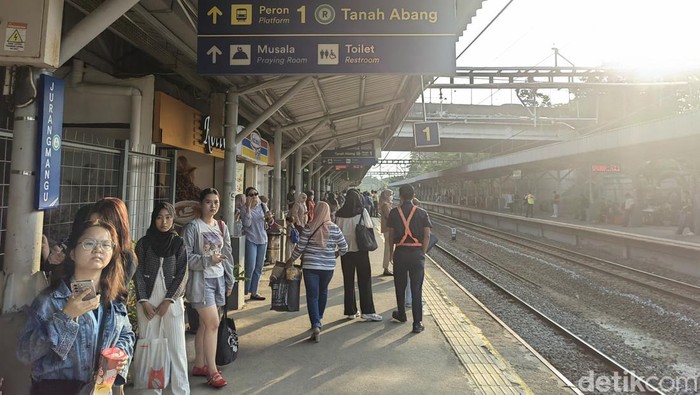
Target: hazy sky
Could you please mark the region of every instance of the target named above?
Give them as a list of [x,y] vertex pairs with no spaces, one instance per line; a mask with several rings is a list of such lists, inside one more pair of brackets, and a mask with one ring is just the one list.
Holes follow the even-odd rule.
[[[697,41],[700,37],[700,0],[514,0],[503,13],[457,61],[457,67],[510,66],[526,67],[539,66],[554,66],[553,47],[557,47],[562,55],[578,67],[606,67],[638,70],[649,78],[679,69],[700,69],[700,46]],[[464,49],[508,2],[508,0],[485,0],[457,45],[457,55]],[[461,102],[460,97],[469,97],[474,104],[518,102],[510,91],[473,90],[472,94],[443,91],[446,99]],[[382,157],[395,158],[409,158],[409,152],[385,152]],[[567,92],[558,92],[564,97],[568,96]],[[561,59],[559,65],[567,65]]]
[[[687,66],[700,66],[700,51],[695,41],[700,35],[700,0],[514,0],[501,16],[493,24],[457,62],[457,66],[535,66],[553,53],[550,49],[554,46],[577,66],[600,66],[653,69]],[[458,54],[506,4],[509,0],[486,0],[458,44]],[[549,57],[541,66],[554,66],[553,58]]]

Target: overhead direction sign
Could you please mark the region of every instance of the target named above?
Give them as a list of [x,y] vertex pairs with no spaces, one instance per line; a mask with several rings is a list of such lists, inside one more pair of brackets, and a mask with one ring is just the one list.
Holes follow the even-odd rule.
[[222,4],[221,0],[200,0],[198,4],[198,71],[203,74],[293,74],[392,73],[420,74],[425,73],[452,73],[455,68],[456,19],[455,0],[384,0],[371,6],[358,5],[356,0],[335,0],[332,5],[325,0],[267,0],[264,4],[249,2]]
[[439,123],[437,122],[426,122],[422,123],[414,123],[414,139],[416,148],[433,147],[440,146]]
[[363,158],[321,158],[321,165],[350,165],[369,166],[374,166],[377,162],[376,158],[361,157]]

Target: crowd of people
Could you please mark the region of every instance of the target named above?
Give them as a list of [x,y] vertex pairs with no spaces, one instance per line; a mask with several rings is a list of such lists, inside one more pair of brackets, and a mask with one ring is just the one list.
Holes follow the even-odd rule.
[[[227,224],[217,218],[221,203],[219,192],[212,187],[199,192],[200,214],[178,233],[175,228],[176,213],[172,204],[155,202],[147,234],[132,245],[127,207],[119,198],[107,197],[80,209],[76,215],[70,236],[50,248],[45,236],[42,241],[42,269],[51,279],[49,286],[38,295],[27,312],[27,320],[17,345],[17,358],[31,366],[32,394],[76,394],[95,384],[102,350],[116,348],[124,357],[118,363],[112,393],[122,393],[137,341],[155,335],[168,339],[171,377],[169,387],[174,394],[189,394],[190,390],[185,334],[185,300],[198,314],[192,377],[204,377],[210,386],[220,388],[228,384],[216,364],[217,331],[221,315],[219,309],[225,307],[238,275],[234,270],[231,241]],[[286,264],[290,266],[301,256],[312,340],[319,342],[328,296],[328,288],[339,256],[344,287],[343,314],[348,318],[376,322],[385,319],[376,312],[373,298],[369,250],[357,236],[358,225],[374,231],[373,217],[380,217],[385,246],[382,275],[395,276],[397,307],[391,318],[406,323],[406,306],[413,306],[413,333],[423,331],[421,295],[425,251],[431,226],[427,213],[414,204],[414,191],[409,185],[400,189],[401,205],[393,208],[393,194],[390,190],[366,192],[350,189],[339,194],[328,192],[316,203],[311,191],[294,196],[294,186],[287,197],[289,226],[299,232],[299,239],[292,243]],[[246,236],[244,292],[248,301],[266,300],[258,291],[268,240],[268,230],[276,224],[266,201],[254,187],[248,187],[244,194],[235,197],[235,221],[240,224],[240,233]],[[138,338],[132,327],[127,310],[128,289],[133,279],[138,327]],[[355,289],[355,281],[359,292],[359,307]]]

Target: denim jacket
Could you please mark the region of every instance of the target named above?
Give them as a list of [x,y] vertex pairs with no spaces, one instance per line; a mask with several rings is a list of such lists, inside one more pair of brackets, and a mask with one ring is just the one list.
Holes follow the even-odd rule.
[[[91,311],[78,317],[78,323],[72,320],[62,311],[72,293],[64,281],[55,289],[48,289],[37,296],[27,312],[27,320],[19,338],[16,352],[19,360],[27,364],[31,364],[32,381],[55,379],[70,379],[88,382],[92,380],[95,366],[97,334],[99,327]],[[109,309],[100,306],[102,319],[106,319],[102,348],[108,348],[113,345],[129,355],[129,360],[121,375],[117,377],[115,385],[124,384],[133,351],[135,336],[128,318],[126,306],[119,302],[111,302]]]

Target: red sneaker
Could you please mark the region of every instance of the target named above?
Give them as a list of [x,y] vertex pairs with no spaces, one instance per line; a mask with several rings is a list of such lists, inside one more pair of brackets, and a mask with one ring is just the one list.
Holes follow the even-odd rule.
[[205,366],[201,367],[194,366],[192,370],[192,375],[195,376],[200,376],[207,377],[208,375],[208,368],[205,364]]
[[227,385],[227,381],[221,376],[220,372],[217,372],[210,376],[207,382],[207,384],[215,388],[221,388]]

